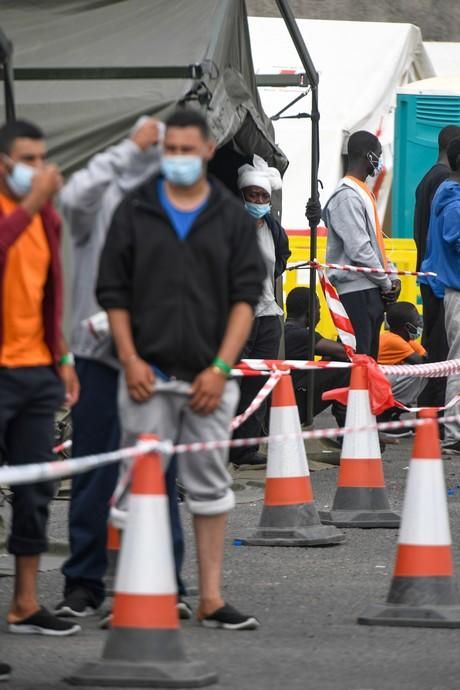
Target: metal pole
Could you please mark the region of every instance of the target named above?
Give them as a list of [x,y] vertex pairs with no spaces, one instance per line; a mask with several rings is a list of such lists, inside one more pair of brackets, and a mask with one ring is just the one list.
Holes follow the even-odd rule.
[[7,122],[15,121],[14,80],[12,62],[13,45],[1,29],[0,30],[0,64],[2,69],[2,73],[4,85],[5,117]]
[[[276,0],[278,8],[288,30],[306,73],[311,87],[312,99],[311,120],[312,124],[311,137],[311,184],[310,199],[315,202],[319,202],[318,179],[319,151],[319,124],[318,91],[319,76],[315,68],[296,21],[288,0]],[[307,354],[309,359],[314,359],[316,315],[316,269],[310,266],[310,298],[309,302],[310,326],[307,344]],[[312,424],[313,416],[314,384],[314,371],[308,371],[307,376],[307,425]],[[313,223],[310,227],[310,262],[317,258],[317,225]]]

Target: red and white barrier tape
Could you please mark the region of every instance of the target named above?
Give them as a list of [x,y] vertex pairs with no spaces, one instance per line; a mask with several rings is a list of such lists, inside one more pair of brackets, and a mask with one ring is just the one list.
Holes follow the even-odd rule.
[[[263,375],[267,376],[274,367],[282,369],[299,370],[312,370],[328,368],[350,368],[354,365],[350,362],[320,361],[280,360],[244,359],[232,370],[232,375],[238,376],[251,375]],[[391,374],[402,376],[410,376],[428,378],[444,377],[455,374],[460,374],[460,359],[454,359],[443,362],[429,363],[413,365],[379,365],[379,368],[387,375]]]
[[437,273],[432,272],[408,271],[386,270],[382,268],[374,268],[350,265],[346,264],[342,265],[333,263],[322,263],[316,260],[315,261],[297,262],[294,264],[288,264],[287,270],[294,270],[302,268],[331,269],[340,270],[351,272],[393,275],[408,276],[422,276],[437,277]]
[[245,411],[234,418],[229,428],[233,431],[240,427],[247,419],[259,409],[262,403],[270,394],[283,374],[287,374],[289,372],[284,372],[278,369],[276,369],[270,372],[269,378]]
[[318,275],[323,292],[330,314],[339,336],[339,338],[347,351],[349,357],[351,352],[356,353],[356,338],[353,326],[343,304],[340,299],[336,290],[329,280],[325,271],[318,267]]
[[53,448],[53,453],[58,454],[72,447],[72,440],[69,439]]
[[[363,426],[326,429],[272,435],[268,437],[258,437],[243,439],[212,441],[173,445],[170,441],[161,441],[143,442],[134,447],[122,449],[109,453],[46,463],[37,463],[13,467],[5,466],[0,468],[0,484],[25,484],[40,481],[49,481],[81,473],[126,458],[130,458],[153,451],[163,453],[167,456],[189,452],[204,452],[217,449],[251,446],[259,444],[266,444],[270,441],[275,442],[282,442],[289,439],[302,438],[303,440],[340,437],[350,433],[357,433],[375,430],[381,431],[416,427],[428,423],[430,419],[421,418],[367,425]],[[439,423],[454,422],[460,423],[460,415],[452,415],[438,419]]]

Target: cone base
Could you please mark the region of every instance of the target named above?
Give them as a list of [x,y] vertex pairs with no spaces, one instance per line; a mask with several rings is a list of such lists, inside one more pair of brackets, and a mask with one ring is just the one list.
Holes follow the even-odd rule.
[[453,576],[420,576],[416,577],[400,576],[393,576],[391,585],[387,599],[387,603],[393,605],[413,607],[431,607],[444,606],[453,607],[460,606],[460,598],[456,582]]
[[326,526],[321,524],[305,528],[267,528],[259,527],[253,535],[247,538],[241,538],[242,544],[249,546],[277,546],[282,547],[291,546],[295,547],[310,546],[324,546],[340,544],[345,541],[345,535],[338,530],[333,526]]
[[70,685],[107,687],[166,688],[200,688],[215,684],[218,680],[217,673],[208,671],[202,663],[187,661],[178,661],[167,663],[158,662],[148,663],[119,662],[110,660],[100,660],[102,661],[85,664],[73,675],[64,679]]
[[385,604],[381,605],[375,605],[369,610],[367,614],[358,618],[357,622],[364,625],[385,626],[445,628],[460,628],[460,605],[450,606],[445,605],[419,606],[408,606],[393,604]]
[[313,502],[300,504],[275,506],[264,505],[258,527],[253,534],[241,540],[243,544],[251,546],[324,546],[337,544],[344,541],[345,536],[334,527],[322,525]]
[[319,516],[322,522],[326,525],[334,525],[338,527],[357,528],[367,529],[368,528],[398,528],[400,524],[400,516],[393,512],[388,510],[381,510],[369,511],[356,509],[358,510],[342,510],[320,511]]

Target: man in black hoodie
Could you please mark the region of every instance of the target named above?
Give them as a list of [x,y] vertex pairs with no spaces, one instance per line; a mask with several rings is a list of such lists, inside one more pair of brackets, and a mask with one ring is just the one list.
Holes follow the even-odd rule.
[[[139,433],[154,433],[177,444],[229,439],[229,427],[238,402],[238,385],[227,378],[251,330],[254,308],[260,296],[265,272],[257,241],[255,224],[238,201],[216,180],[206,177],[206,164],[213,157],[215,146],[209,135],[206,121],[195,111],[179,110],[167,120],[160,175],[149,180],[125,199],[115,213],[101,260],[97,294],[101,306],[107,310],[116,347],[123,370],[119,393],[120,415],[125,443],[132,443]],[[257,628],[258,621],[225,603],[221,594],[221,577],[226,516],[235,503],[226,466],[228,451],[216,450],[203,453],[187,453],[179,456],[181,480],[186,489],[188,507],[193,515],[200,580],[200,598],[198,618],[204,626],[235,630]]]

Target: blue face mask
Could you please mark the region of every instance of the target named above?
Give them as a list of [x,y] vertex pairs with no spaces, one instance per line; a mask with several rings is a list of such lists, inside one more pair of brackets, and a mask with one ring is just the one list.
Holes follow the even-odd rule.
[[376,177],[382,172],[383,168],[383,158],[381,154],[378,158],[375,153],[370,152],[366,155],[373,169],[372,176]]
[[189,187],[196,183],[200,178],[203,172],[203,162],[200,156],[170,156],[164,155],[161,160],[161,170],[167,180],[173,185],[181,187]]
[[423,333],[423,324],[421,324],[415,325],[409,322],[405,324],[410,340],[415,340],[421,337]]
[[252,203],[246,201],[244,205],[246,209],[249,213],[252,216],[256,219],[260,219],[270,213],[271,209],[271,203],[261,204]]
[[35,169],[28,165],[20,162],[14,164],[13,168],[9,175],[6,176],[6,182],[9,188],[17,198],[21,198],[25,196],[30,192],[32,184],[32,180],[35,174]]

